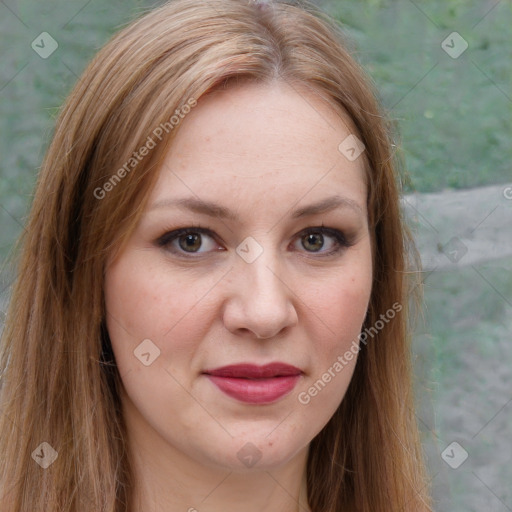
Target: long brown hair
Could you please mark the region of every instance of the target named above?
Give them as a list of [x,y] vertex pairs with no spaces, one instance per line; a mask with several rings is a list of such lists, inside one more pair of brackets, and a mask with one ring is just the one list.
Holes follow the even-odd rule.
[[[400,213],[397,161],[392,151],[391,126],[377,102],[373,85],[350,54],[337,24],[311,4],[276,1],[262,5],[246,0],[175,0],[149,12],[115,35],[90,63],[61,110],[53,138],[42,165],[26,229],[22,237],[18,267],[0,347],[0,508],[2,512],[41,511],[52,512],[89,510],[111,512],[129,512],[134,481],[119,397],[121,383],[105,326],[103,283],[106,258],[121,248],[136,225],[157,176],[160,164],[180,126],[168,123],[173,113],[215,89],[243,79],[269,83],[276,80],[305,85],[330,103],[336,112],[348,114],[365,148],[369,219],[373,245],[374,280],[369,310],[363,327],[370,330],[395,303],[403,310],[367,341],[361,350],[350,386],[337,412],[310,444],[307,472],[308,501],[313,512],[430,511],[422,453],[413,407],[407,311],[409,288],[407,253],[415,250]],[[159,125],[165,127],[162,136],[144,159],[126,166]],[[53,454],[48,444],[58,456],[46,470],[36,463],[38,456]]]

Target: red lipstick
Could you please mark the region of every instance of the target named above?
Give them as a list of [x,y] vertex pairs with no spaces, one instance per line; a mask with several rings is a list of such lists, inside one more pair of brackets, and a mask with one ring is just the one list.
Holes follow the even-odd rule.
[[246,403],[261,404],[266,404],[274,402],[291,392],[297,383],[302,373],[299,368],[280,362],[276,362],[262,366],[247,364],[230,365],[204,372],[215,385],[228,396]]

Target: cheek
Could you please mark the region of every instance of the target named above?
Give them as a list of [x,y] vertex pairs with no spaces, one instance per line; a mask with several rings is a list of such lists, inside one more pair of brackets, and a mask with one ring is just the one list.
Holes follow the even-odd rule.
[[[312,327],[312,332],[317,334],[311,337],[310,349],[311,371],[297,395],[298,402],[304,407],[303,413],[310,423],[310,436],[315,436],[333,415],[344,397],[353,375],[359,351],[359,335],[367,311],[372,285],[371,264],[352,265],[350,272],[345,269],[325,283],[320,293],[311,298],[307,305],[314,314],[309,316],[317,327]],[[367,261],[363,257],[360,262]]]
[[311,318],[318,326],[314,330],[317,334],[311,347],[314,353],[314,377],[318,378],[330,369],[334,371],[332,367],[348,350],[352,351],[343,363],[343,378],[339,377],[335,378],[336,384],[331,388],[337,388],[337,396],[348,385],[350,376],[356,364],[359,342],[358,338],[368,309],[372,286],[372,271],[370,253],[365,251],[355,254],[353,259],[327,280],[322,280],[322,286],[305,302],[314,314]]
[[169,337],[175,338],[178,345],[180,337],[172,334],[179,331],[182,323],[187,321],[190,313],[200,298],[200,290],[194,290],[190,283],[181,282],[180,276],[172,275],[155,267],[140,254],[133,250],[108,268],[105,280],[105,302],[107,314],[107,326],[116,356],[122,358],[124,352],[130,356],[143,340],[150,339],[155,343],[163,355],[166,350],[162,340]]
[[208,297],[219,282],[219,277],[211,273],[200,278],[194,277],[186,270],[182,272],[170,272],[164,262],[147,257],[147,251],[133,249],[128,251],[108,268],[105,277],[105,302],[107,314],[107,326],[113,350],[121,376],[133,371],[132,376],[143,373],[146,367],[134,356],[150,351],[150,359],[157,355],[149,367],[162,375],[163,380],[170,380],[168,371],[185,383],[192,378],[190,368],[195,367],[198,348],[210,327],[215,311],[211,306]]
[[[322,285],[310,299],[308,306],[318,312],[318,316],[323,320],[330,334],[328,344],[340,342],[349,336],[358,335],[366,314],[372,289],[372,271],[370,258],[364,254],[358,253],[353,264],[341,267],[339,271],[335,273],[327,279],[322,281]],[[358,255],[362,258],[357,260]]]
[[109,331],[113,343],[118,343],[121,338],[125,345],[133,341],[156,337],[159,319],[164,319],[159,290],[154,287],[153,280],[149,278],[148,274],[136,266],[130,265],[128,260],[121,260],[109,268],[105,280],[105,301]]

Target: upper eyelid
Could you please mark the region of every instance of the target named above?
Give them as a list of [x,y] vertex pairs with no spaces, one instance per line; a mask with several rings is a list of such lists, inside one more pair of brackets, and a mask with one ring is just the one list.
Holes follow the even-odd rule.
[[[167,230],[163,235],[158,238],[161,239],[170,235],[174,235],[176,237],[181,235],[179,234],[194,233],[199,233],[208,235],[214,238],[220,238],[215,232],[212,228],[207,227],[191,226],[186,226],[188,227]],[[338,232],[345,236],[345,232],[343,230],[326,226],[311,226],[302,229],[293,236],[297,236],[303,233],[316,230],[323,231],[328,234],[331,232],[333,237],[335,232]]]

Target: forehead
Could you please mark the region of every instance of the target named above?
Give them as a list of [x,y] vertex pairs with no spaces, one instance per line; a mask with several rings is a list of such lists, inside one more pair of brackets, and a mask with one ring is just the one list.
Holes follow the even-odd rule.
[[347,115],[336,111],[311,90],[282,82],[270,84],[249,83],[216,91],[199,99],[198,105],[185,116],[181,123],[163,164],[150,202],[193,195],[198,199],[219,201],[240,207],[244,205],[268,204],[292,207],[303,198],[305,202],[321,199],[327,195],[340,194],[357,203],[364,209],[366,200],[366,184],[363,158],[349,160],[338,147],[346,138],[354,134],[353,125]]

